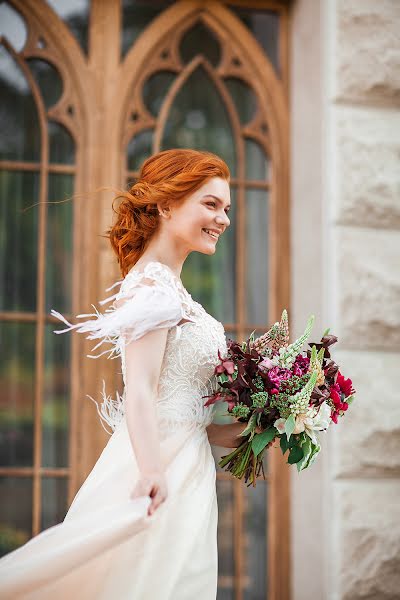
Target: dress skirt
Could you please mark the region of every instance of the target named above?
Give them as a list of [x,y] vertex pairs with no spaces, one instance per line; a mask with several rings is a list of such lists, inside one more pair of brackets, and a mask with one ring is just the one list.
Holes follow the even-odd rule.
[[44,531],[0,561],[0,599],[13,600],[215,600],[217,591],[218,554],[217,549],[217,523],[218,517],[215,464],[205,426],[193,423],[183,422],[160,436],[161,455],[165,468],[168,490],[167,498],[150,517],[146,513],[151,501],[149,497],[129,498],[140,475],[124,417],[105,447],[97,462],[75,497],[63,522]]

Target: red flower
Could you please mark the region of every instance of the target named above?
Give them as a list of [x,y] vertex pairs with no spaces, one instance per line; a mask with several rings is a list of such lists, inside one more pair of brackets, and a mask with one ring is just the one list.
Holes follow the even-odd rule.
[[334,404],[337,409],[341,403],[341,398],[340,393],[333,385],[330,390],[330,398],[332,399]]
[[352,386],[352,382],[350,378],[347,379],[338,371],[336,383],[339,385],[341,392],[343,392],[345,396],[346,397],[351,396],[350,395],[355,392]]

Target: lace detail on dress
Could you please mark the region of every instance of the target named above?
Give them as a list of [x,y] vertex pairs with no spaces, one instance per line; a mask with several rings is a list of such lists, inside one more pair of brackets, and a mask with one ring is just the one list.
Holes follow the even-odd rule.
[[218,350],[225,356],[227,349],[223,325],[206,312],[202,305],[195,301],[169,267],[161,263],[154,261],[147,264],[142,272],[131,270],[124,279],[113,284],[107,291],[120,284],[119,292],[99,302],[103,304],[114,300],[113,306],[102,314],[97,311],[93,314],[81,314],[76,318],[93,317],[95,318],[72,326],[60,313],[52,310],[52,314],[68,325],[67,329],[55,331],[61,333],[75,329],[79,332],[89,332],[88,339],[102,338],[93,350],[106,342],[111,344],[112,348],[97,355],[86,355],[91,358],[96,358],[108,352],[108,358],[120,357],[124,387],[123,395],[117,394],[116,400],[106,394],[104,379],[101,406],[89,395],[90,400],[96,403],[102,426],[110,435],[125,416],[126,374],[125,347],[131,340],[137,339],[148,331],[160,327],[169,327],[166,347],[160,375],[156,405],[160,429],[170,431],[184,423],[206,427],[212,420],[215,406],[204,407],[205,397],[215,391],[217,382],[213,370],[218,361]]

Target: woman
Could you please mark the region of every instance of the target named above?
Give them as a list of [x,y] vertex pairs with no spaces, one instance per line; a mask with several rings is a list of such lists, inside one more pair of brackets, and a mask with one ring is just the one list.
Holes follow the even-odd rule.
[[110,346],[93,357],[108,353],[109,358],[121,358],[124,393],[113,400],[104,394],[99,414],[112,435],[93,469],[75,497],[63,523],[46,530],[0,561],[0,599],[60,599],[183,600],[211,600],[217,597],[217,503],[215,481],[216,473],[210,443],[230,448],[237,447],[245,425],[239,422],[225,425],[212,424],[213,406],[204,407],[205,397],[215,389],[214,367],[227,348],[223,326],[194,301],[183,285],[180,276],[184,260],[193,251],[214,255],[218,239],[229,225],[230,195],[228,166],[212,153],[183,149],[174,149],[158,153],[144,162],[137,182],[119,197],[116,222],[107,232],[124,278],[111,287],[119,286],[119,290],[100,304],[115,302],[102,313],[77,316],[87,319],[72,326],[59,312],[51,311],[69,327],[56,333],[75,330],[99,341],[94,350],[104,343]]

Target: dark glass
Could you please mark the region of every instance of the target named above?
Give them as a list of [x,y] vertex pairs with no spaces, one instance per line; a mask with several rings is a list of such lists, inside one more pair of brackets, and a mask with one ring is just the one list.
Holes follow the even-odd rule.
[[41,482],[42,486],[41,526],[42,530],[46,529],[63,521],[67,511],[68,480],[66,478],[54,477],[43,477]]
[[47,2],[64,22],[75,37],[82,49],[86,54],[88,50],[88,30],[90,10],[90,0],[75,0],[72,2],[68,2],[64,0],[46,0]]
[[257,105],[257,99],[252,89],[245,82],[238,78],[231,77],[223,80],[234,102],[238,115],[240,121],[242,125],[246,125],[252,120],[256,113]]
[[[236,294],[235,290],[236,276],[235,268],[236,262],[236,190],[231,189],[231,208],[229,214],[230,224],[217,242],[215,254],[211,256],[197,252],[192,252],[186,260],[182,272],[182,280],[185,286],[194,299],[204,306],[206,311],[223,323],[235,321],[236,311]],[[210,210],[210,223],[214,212]]]
[[34,78],[39,88],[46,108],[48,109],[55,105],[61,97],[63,89],[63,84],[57,69],[49,63],[41,59],[28,59],[27,63]]
[[265,190],[250,189],[246,191],[246,249],[247,253],[246,282],[246,317],[248,323],[268,324],[269,294],[269,287],[268,283],[269,273],[268,263],[269,255],[268,195]]
[[152,153],[152,138],[153,130],[144,130],[137,134],[129,143],[127,149],[127,160],[128,170],[134,171],[139,170],[142,164]]
[[70,335],[58,335],[53,332],[60,328],[52,323],[46,325],[45,330],[44,390],[43,395],[42,424],[43,428],[42,439],[42,466],[47,467],[67,467],[69,463],[68,456],[69,441],[70,379]]
[[230,123],[227,114],[226,108],[215,86],[201,65],[191,74],[177,94],[171,107],[163,134],[162,149],[175,148],[194,148],[213,152],[225,160],[233,177],[236,172],[236,157],[234,140]]
[[46,244],[46,311],[49,312],[53,308],[60,312],[70,312],[71,308],[72,280],[72,245],[73,223],[73,200],[69,200],[73,193],[73,175],[57,174],[49,174],[48,198],[49,202],[58,202],[62,200],[67,201],[47,205],[48,212]]
[[63,126],[53,121],[49,121],[48,125],[49,135],[49,157],[50,163],[61,164],[67,164],[72,165],[75,161],[75,144],[73,138]]
[[217,600],[234,600],[234,574],[235,570],[234,557],[234,518],[233,495],[233,481],[226,481],[217,479],[218,515],[218,530],[217,534],[218,556],[218,585]]
[[148,25],[166,8],[174,3],[174,0],[122,0],[121,8],[122,14],[122,27],[121,50],[122,56],[125,56],[128,51]]
[[235,13],[249,30],[259,43],[279,76],[281,67],[279,59],[279,31],[280,21],[279,13],[271,10],[261,10],[249,8],[244,8],[232,5],[228,5],[231,11]]
[[[246,575],[243,597],[247,600],[265,600],[267,596],[267,484],[262,477],[256,481],[256,487],[243,485],[244,497],[244,517],[243,528],[245,555],[244,571]],[[267,461],[264,458],[264,470]]]
[[1,431],[0,442],[0,465],[10,467],[32,466],[33,462],[33,427],[35,380],[35,346],[36,326],[32,323],[0,322],[0,427]]
[[181,57],[184,63],[189,63],[195,56],[202,55],[215,67],[217,67],[221,57],[221,52],[220,45],[213,32],[202,23],[201,22],[195,24],[189,31],[185,32],[180,45],[180,51]]
[[37,110],[33,96],[24,74],[18,65],[2,45],[0,45],[0,96],[1,100],[0,107],[0,160],[40,161],[41,134]]
[[270,162],[263,149],[258,143],[249,139],[245,139],[245,154],[246,160],[245,164],[246,170],[246,179],[251,180],[268,181],[270,174],[269,172]]
[[39,174],[27,171],[0,171],[0,311],[36,311],[38,221],[39,205],[31,206],[39,200]]
[[1,516],[0,527],[0,556],[3,556],[21,546],[29,540],[32,534],[32,482],[31,478],[19,477],[0,477],[0,512]]
[[166,71],[159,71],[151,76],[144,84],[142,93],[143,101],[148,110],[154,117],[158,117],[165,98],[171,85],[176,78],[176,74]]

